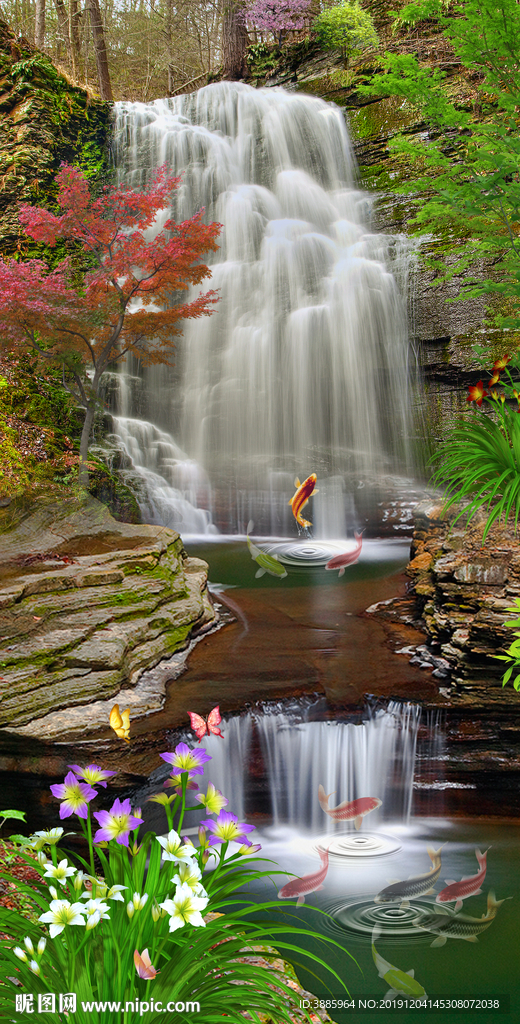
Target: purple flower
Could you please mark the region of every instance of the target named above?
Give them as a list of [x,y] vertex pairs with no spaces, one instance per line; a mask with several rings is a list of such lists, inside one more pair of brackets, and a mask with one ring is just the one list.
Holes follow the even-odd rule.
[[205,772],[203,766],[207,761],[211,760],[211,756],[206,753],[205,749],[192,750],[184,743],[179,743],[173,753],[164,753],[160,755],[165,761],[173,766],[180,773],[188,771],[191,778],[194,775],[201,775]]
[[129,843],[128,836],[131,830],[143,823],[143,819],[132,815],[130,802],[129,798],[122,802],[117,797],[110,811],[103,810],[99,812],[94,812],[94,815],[102,827],[95,832],[94,843],[105,842],[115,839],[117,843],[128,847]]
[[87,784],[79,781],[71,770],[66,776],[63,784],[55,784],[50,786],[51,791],[54,796],[63,801],[60,806],[60,820],[75,813],[80,817],[86,819],[88,815],[87,803],[97,795],[97,791]]
[[213,833],[209,841],[210,846],[225,842],[242,840],[244,845],[249,846],[251,841],[246,838],[246,834],[254,830],[255,826],[242,823],[238,823],[238,817],[229,812],[221,810],[216,821],[208,820],[202,821],[201,825],[207,828],[212,833]]
[[92,764],[82,769],[79,765],[69,765],[68,767],[84,782],[88,784],[99,785],[106,788],[107,783],[104,781],[118,773],[114,771],[101,769],[99,766]]

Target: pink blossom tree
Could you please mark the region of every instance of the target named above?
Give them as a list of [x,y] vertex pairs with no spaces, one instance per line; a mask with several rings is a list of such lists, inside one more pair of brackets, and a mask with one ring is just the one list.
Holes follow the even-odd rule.
[[305,26],[305,14],[310,6],[312,0],[256,0],[253,4],[246,8],[245,13],[246,19],[256,28],[263,32],[272,32],[279,49],[286,33],[291,30],[299,30]]

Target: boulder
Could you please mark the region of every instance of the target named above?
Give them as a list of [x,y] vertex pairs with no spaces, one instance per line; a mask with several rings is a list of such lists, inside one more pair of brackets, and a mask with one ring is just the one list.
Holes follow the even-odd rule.
[[[110,708],[122,690],[124,703],[144,672],[188,645],[192,634],[212,621],[215,613],[207,595],[207,563],[187,556],[178,533],[160,526],[118,523],[103,505],[87,495],[64,502],[44,497],[25,510],[14,504],[0,510],[0,726],[27,735],[55,737],[62,731],[70,731],[73,719],[83,720],[89,705],[107,701],[101,713],[106,725]],[[145,688],[145,710],[161,707],[165,683],[161,677],[157,698],[150,703],[149,686]],[[66,710],[76,706],[83,714],[67,715]]]

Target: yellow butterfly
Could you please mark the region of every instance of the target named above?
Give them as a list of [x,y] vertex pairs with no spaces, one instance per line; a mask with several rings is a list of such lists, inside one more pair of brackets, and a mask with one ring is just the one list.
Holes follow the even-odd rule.
[[109,721],[111,727],[119,738],[123,739],[125,742],[130,743],[130,738],[129,734],[130,730],[130,709],[127,709],[121,713],[119,709],[119,705],[115,704],[110,712]]

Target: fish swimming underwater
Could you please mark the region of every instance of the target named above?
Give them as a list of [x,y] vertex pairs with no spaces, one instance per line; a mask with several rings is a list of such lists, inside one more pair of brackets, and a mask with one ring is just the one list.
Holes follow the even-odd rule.
[[481,887],[485,878],[487,868],[486,859],[488,850],[482,854],[480,850],[476,849],[475,853],[479,866],[479,870],[477,874],[472,876],[466,876],[459,882],[452,880],[446,880],[446,888],[439,892],[436,897],[436,904],[456,901],[454,909],[456,913],[462,907],[464,898],[482,893]]
[[354,564],[359,558],[362,547],[362,534],[355,533],[356,547],[350,551],[334,556],[325,566],[325,570],[334,570],[339,569],[339,577],[343,576],[347,565]]
[[305,896],[315,891],[321,890],[328,871],[329,863],[329,852],[328,849],[324,851],[318,850],[322,865],[321,869],[315,873],[291,880],[278,891],[278,899],[293,899],[297,897],[297,906],[301,906],[304,902]]
[[361,798],[350,802],[346,801],[340,804],[335,808],[329,808],[328,803],[329,797],[334,793],[326,794],[322,785],[320,783],[318,794],[319,801],[322,808],[333,820],[350,820],[354,819],[355,828],[359,829],[361,825],[363,817],[371,811],[376,809],[383,803],[379,798],[367,797]]
[[375,943],[382,932],[380,926],[375,926],[372,933],[372,956],[380,977],[391,986],[383,998],[387,1000],[399,995],[403,995],[415,998],[422,998],[426,996],[424,988],[414,977],[414,968],[406,972],[392,965],[377,952]]
[[498,908],[505,900],[497,901],[493,892],[489,891],[487,899],[487,913],[479,919],[462,914],[451,914],[443,907],[436,907],[435,912],[422,917],[420,923],[414,923],[414,927],[426,931],[437,933],[437,938],[431,943],[431,947],[439,947],[444,945],[448,938],[460,939],[475,943],[478,935],[489,927],[496,916]]
[[434,893],[433,887],[439,876],[441,869],[441,847],[436,851],[431,847],[427,847],[427,852],[432,862],[432,868],[427,873],[416,876],[411,876],[405,880],[392,883],[384,889],[375,897],[374,902],[380,903],[400,901],[402,907],[406,907],[410,904],[408,899]]
[[266,553],[252,542],[249,536],[250,531],[253,529],[254,523],[251,519],[247,525],[246,538],[251,557],[258,563],[259,567],[255,574],[256,579],[263,576],[266,572],[273,576],[281,578],[285,578],[288,574],[286,569],[278,560],[276,555],[272,556]]
[[309,498],[319,491],[315,486],[317,478],[315,474],[311,474],[302,484],[297,476],[293,484],[297,488],[293,498],[287,503],[291,506],[293,514],[299,526],[303,528],[307,528],[312,526],[311,522],[304,519],[301,515],[301,511],[307,503]]

